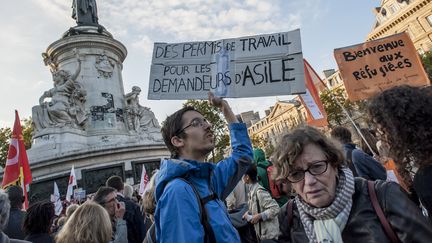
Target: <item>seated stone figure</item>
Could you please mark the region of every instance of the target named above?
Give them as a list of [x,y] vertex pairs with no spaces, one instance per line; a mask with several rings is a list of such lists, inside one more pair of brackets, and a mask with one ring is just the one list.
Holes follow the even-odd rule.
[[[33,121],[36,131],[39,131],[45,128],[54,127],[61,127],[82,128],[87,120],[87,116],[84,107],[86,92],[79,83],[75,81],[81,69],[81,62],[77,56],[78,65],[77,69],[72,76],[68,71],[60,70],[53,72],[54,87],[47,91],[45,91],[39,100],[39,106],[33,107]],[[51,98],[50,102],[45,101],[46,98]]]
[[128,116],[129,126],[131,130],[140,131],[151,131],[155,130],[160,131],[160,126],[153,112],[148,107],[140,106],[139,101],[138,95],[140,94],[141,90],[138,86],[132,86],[132,92],[125,95],[125,100],[127,105],[126,109]]

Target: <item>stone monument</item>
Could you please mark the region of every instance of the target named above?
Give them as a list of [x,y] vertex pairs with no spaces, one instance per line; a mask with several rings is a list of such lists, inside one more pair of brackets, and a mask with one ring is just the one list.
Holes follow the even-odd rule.
[[151,109],[140,104],[139,97],[141,89],[135,86],[125,94],[122,77],[122,64],[127,54],[127,48],[112,36],[98,21],[96,0],[73,0],[72,16],[78,24],[64,33],[60,39],[52,43],[42,55],[44,63],[52,72],[53,87],[42,94],[37,105],[32,108],[32,117],[34,125],[34,131],[32,148],[27,151],[34,179],[30,190],[33,200],[49,197],[54,180],[65,191],[71,167],[74,165],[78,180],[78,186],[90,193],[94,192],[111,175],[119,175],[131,184],[139,184],[142,166],[146,165],[147,173],[157,167],[161,157],[170,156],[164,144],[160,131],[160,125]]

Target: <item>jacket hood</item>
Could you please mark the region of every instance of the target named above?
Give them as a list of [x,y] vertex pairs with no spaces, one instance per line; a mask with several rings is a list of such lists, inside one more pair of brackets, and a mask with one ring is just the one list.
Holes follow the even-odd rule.
[[271,165],[266,159],[265,153],[262,149],[258,148],[257,148],[253,150],[254,159],[254,163],[258,165],[259,164],[266,166],[266,167]]
[[155,184],[155,196],[156,202],[160,198],[162,194],[167,183],[176,178],[181,177],[185,178],[192,174],[197,177],[208,177],[213,169],[213,165],[210,163],[205,163],[196,161],[175,159],[163,159],[161,163],[160,170],[157,175]]

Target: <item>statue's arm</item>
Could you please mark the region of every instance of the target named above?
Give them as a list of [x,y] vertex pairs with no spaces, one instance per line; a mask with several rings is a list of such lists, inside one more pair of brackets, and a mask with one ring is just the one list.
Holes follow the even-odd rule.
[[76,80],[81,70],[81,61],[79,57],[79,55],[76,49],[74,49],[74,53],[75,52],[78,64],[78,66],[75,72],[72,76],[71,78],[73,81],[77,81]]
[[45,91],[39,99],[39,104],[42,105],[43,105],[43,103],[45,99],[45,98],[52,97],[52,95],[50,91],[50,90],[46,91]]

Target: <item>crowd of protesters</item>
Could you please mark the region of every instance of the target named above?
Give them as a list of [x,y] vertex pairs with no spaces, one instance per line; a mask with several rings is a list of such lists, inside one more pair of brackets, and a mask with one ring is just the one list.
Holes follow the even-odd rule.
[[215,139],[211,124],[193,107],[185,107],[167,117],[161,130],[164,141],[171,154],[171,158],[163,159],[159,169],[154,171],[146,190],[140,198],[135,198],[132,186],[124,183],[120,176],[112,176],[107,179],[105,186],[99,188],[92,198],[81,204],[70,204],[61,217],[55,217],[53,202],[45,201],[33,202],[26,211],[21,210],[24,200],[22,188],[13,185],[0,192],[0,242],[70,243],[201,242],[432,242],[432,125],[432,98],[430,89],[406,86],[399,86],[382,92],[368,102],[368,112],[372,127],[359,129],[362,139],[358,145],[352,141],[352,130],[339,126],[325,132],[309,126],[299,127],[283,135],[279,140],[272,154],[266,155],[262,149],[252,147],[245,124],[239,122],[226,101],[209,93],[209,103],[220,110],[228,124],[230,138],[231,154],[217,163],[205,162],[215,145]]

